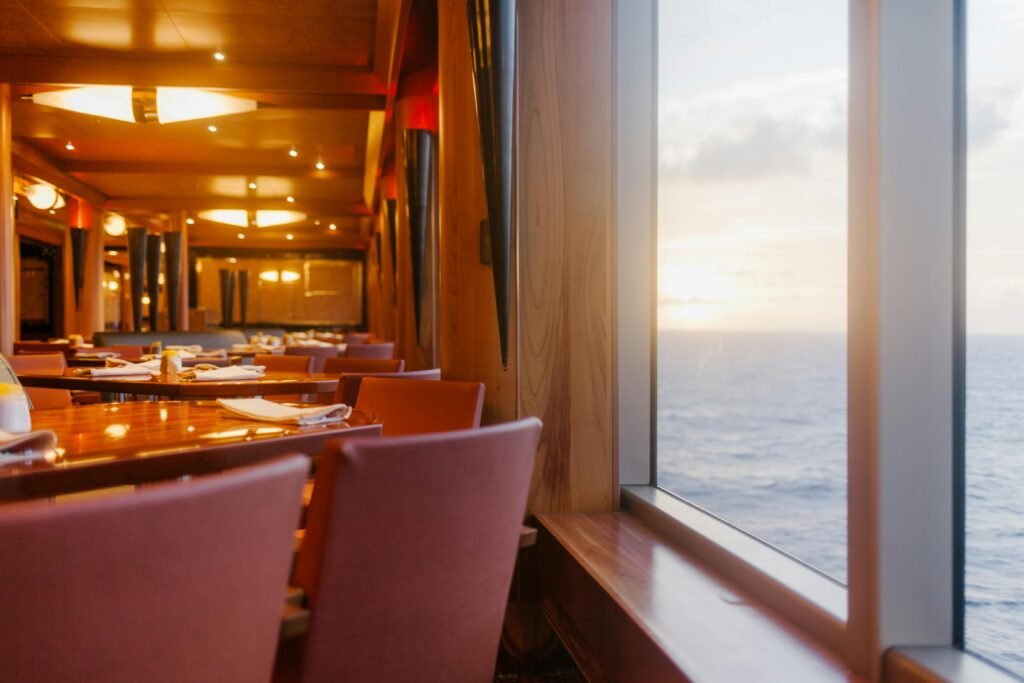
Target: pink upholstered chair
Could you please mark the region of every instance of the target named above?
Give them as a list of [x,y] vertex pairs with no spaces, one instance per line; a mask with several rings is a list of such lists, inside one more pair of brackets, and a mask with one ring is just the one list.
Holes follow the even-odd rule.
[[[16,373],[29,373],[60,376],[67,370],[66,357],[60,353],[49,354],[33,354],[6,356],[7,361]],[[71,391],[66,390],[25,387],[25,391],[31,402],[34,410],[72,407]]]
[[481,418],[484,393],[483,383],[436,380],[411,380],[400,378],[364,377],[361,382],[354,407],[376,416],[382,423],[383,436],[396,436],[458,430],[479,427]]
[[386,343],[358,344],[348,344],[345,351],[345,356],[349,358],[374,359],[389,359],[394,357],[394,343],[388,342]]
[[118,354],[121,359],[128,361],[139,361],[146,350],[142,346],[130,345],[113,345],[106,347],[96,347],[89,349],[82,349],[83,352],[88,353],[109,352]]
[[339,357],[325,359],[323,372],[331,374],[352,373],[400,373],[404,371],[405,359],[370,359]]
[[63,354],[66,358],[71,356],[73,352],[68,342],[55,343],[38,341],[15,341],[13,344],[13,351],[15,355],[44,354],[49,354],[58,353]]
[[302,681],[357,681],[364,683],[424,680],[489,683],[493,678],[502,626],[541,426],[538,419],[530,419],[472,430],[409,437],[331,441],[320,458],[316,489],[309,511],[306,537],[298,556],[293,582],[306,589],[312,620],[304,642],[281,649],[277,673],[300,671]]
[[4,681],[265,681],[271,676],[292,552],[294,528],[300,512],[300,489],[308,471],[308,458],[295,456],[184,483],[159,484],[131,494],[109,496],[55,506],[41,501],[0,507],[0,585],[5,589],[0,615],[0,670]]
[[348,332],[343,335],[344,342],[352,344],[364,344],[368,343],[371,336],[370,333],[364,332]]
[[403,380],[426,380],[437,381],[441,380],[441,372],[439,368],[424,370],[405,372],[344,372],[340,378],[336,392],[333,398],[335,403],[344,403],[351,406],[356,404],[363,377],[379,377]]
[[290,346],[285,347],[285,355],[298,356],[307,356],[313,359],[312,369],[311,372],[323,372],[325,360],[338,357],[338,350],[336,346],[318,347]]

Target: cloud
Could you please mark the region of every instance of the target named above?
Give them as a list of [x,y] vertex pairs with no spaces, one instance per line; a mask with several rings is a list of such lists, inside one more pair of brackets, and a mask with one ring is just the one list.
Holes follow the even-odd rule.
[[1011,127],[1013,123],[1013,109],[1019,97],[1020,89],[1018,85],[1008,85],[1003,87],[973,90],[969,92],[967,100],[968,104],[967,120],[969,145],[973,149],[984,147],[994,141],[1002,131]]
[[694,154],[681,166],[683,175],[700,180],[720,181],[727,180],[748,180],[783,174],[804,174],[810,169],[812,131],[800,121],[768,118],[759,118],[740,129],[707,138],[696,147]]

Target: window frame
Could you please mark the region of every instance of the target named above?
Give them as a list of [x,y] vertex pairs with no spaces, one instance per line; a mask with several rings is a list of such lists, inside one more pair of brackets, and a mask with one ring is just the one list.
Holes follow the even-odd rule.
[[[617,225],[616,375],[618,382],[617,441],[623,507],[657,527],[717,571],[735,580],[844,658],[854,672],[875,681],[890,673],[897,679],[1014,680],[995,666],[963,650],[965,318],[965,0],[886,2],[879,0],[850,0],[850,77],[848,167],[849,312],[848,339],[848,616],[845,620],[797,589],[806,566],[780,552],[773,570],[734,542],[737,529],[657,486],[657,268],[657,103],[657,0],[615,0],[615,206]],[[646,296],[651,306],[622,306]]]

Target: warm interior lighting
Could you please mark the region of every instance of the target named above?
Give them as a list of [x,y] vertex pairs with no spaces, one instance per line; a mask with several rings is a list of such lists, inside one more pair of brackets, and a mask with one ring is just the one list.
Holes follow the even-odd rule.
[[124,235],[127,228],[127,224],[125,219],[122,215],[114,213],[108,213],[104,216],[103,223],[103,227],[104,231],[108,236],[117,237]]
[[42,210],[56,209],[63,205],[63,199],[53,186],[45,183],[36,183],[26,187],[24,191],[26,197],[33,207]]
[[298,272],[289,270],[269,270],[263,271],[259,274],[259,279],[266,282],[278,283],[276,282],[289,283],[300,280],[301,276]]
[[250,181],[248,184],[248,188],[252,190],[256,190],[257,188],[257,183],[254,181]]
[[141,300],[142,305],[148,305],[151,303],[151,299],[148,295],[144,295]]
[[294,235],[292,233],[288,233],[285,238],[289,241],[293,240],[294,239]]
[[226,59],[226,55],[223,53],[218,51],[213,54],[213,58],[218,61],[223,61]]
[[165,276],[162,272],[158,274],[158,284],[162,286],[165,285]]
[[74,145],[71,141],[68,141],[65,146],[65,149],[69,151],[73,151],[76,149]]
[[119,252],[116,250],[108,250],[107,252],[108,256],[114,257],[118,256]]
[[237,237],[239,240],[243,240],[245,239],[245,235],[243,233],[239,233],[238,232]]
[[315,166],[317,170],[321,170],[321,171],[325,169],[325,165],[323,161],[318,161]]
[[295,202],[295,198],[292,196],[290,195],[286,197],[286,201],[289,203],[293,203]]
[[195,224],[195,219],[190,216],[185,219],[185,223],[188,225],[192,225]]
[[298,152],[294,146],[289,150],[289,156],[294,158],[298,156]]
[[335,231],[337,230],[337,225],[333,223],[332,223],[328,225],[330,231]]
[[[172,87],[156,87],[154,96],[152,89],[134,89],[130,86],[87,86],[78,88],[37,93],[31,94],[31,100],[35,103],[69,111],[129,122],[143,122],[154,119],[163,124],[243,113],[256,110],[259,104],[254,100],[197,89]],[[208,128],[212,132],[216,132],[216,125]],[[155,105],[155,118],[152,109]]]
[[248,227],[252,225],[258,228],[270,227],[299,222],[306,219],[306,214],[301,212],[281,210],[257,210],[250,223],[250,213],[242,209],[220,209],[218,210],[208,210],[199,212],[199,216],[205,220],[237,227]]
[[217,126],[210,124],[207,128],[209,132],[214,133],[218,130]]
[[109,281],[108,286],[109,290],[114,291],[118,290],[119,286],[118,282],[116,280],[113,280]]

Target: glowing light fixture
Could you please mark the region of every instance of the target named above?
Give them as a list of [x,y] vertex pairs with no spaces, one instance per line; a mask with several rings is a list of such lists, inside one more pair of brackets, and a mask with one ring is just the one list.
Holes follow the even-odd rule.
[[207,130],[212,133],[214,133],[218,130],[217,126],[211,124],[207,126]]
[[65,149],[69,151],[73,151],[76,149],[74,145],[71,141],[68,141],[65,146]]
[[114,257],[118,256],[119,252],[116,250],[108,250],[107,253],[109,256]]
[[108,236],[115,237],[119,237],[125,234],[127,229],[126,219],[121,215],[114,213],[107,213],[103,220],[103,227],[104,231]]
[[185,223],[188,225],[194,225],[195,223],[195,219],[190,216],[185,219]]
[[243,240],[245,239],[245,235],[242,233],[238,233],[237,236],[238,239]]
[[247,227],[254,226],[258,228],[271,227],[304,221],[307,215],[301,212],[281,210],[260,210],[253,212],[249,212],[243,209],[218,209],[202,211],[197,214],[205,220],[240,227]]
[[329,224],[329,230],[334,231],[338,230],[337,229],[337,225],[333,223]]
[[142,305],[148,305],[151,303],[151,299],[148,295],[144,295],[141,300]]
[[289,283],[300,280],[301,276],[298,272],[289,270],[269,270],[263,271],[259,274],[259,279],[265,282],[278,283],[276,282]]
[[321,171],[325,169],[325,165],[323,161],[318,161],[315,166],[317,170],[321,170]]
[[286,197],[286,201],[289,203],[293,203],[295,202],[295,198],[294,197],[289,195],[289,196]]
[[[129,86],[87,86],[78,88],[35,93],[29,96],[34,103],[69,111],[134,123],[158,122],[164,124],[250,112],[258,109],[258,103],[254,100],[197,89],[172,87],[136,88]],[[216,132],[216,126],[209,126],[210,132]]]
[[288,153],[290,157],[294,157],[293,158],[298,156],[298,152],[294,146],[292,146]]
[[32,206],[40,210],[48,210],[60,208],[65,205],[63,198],[52,185],[44,183],[36,183],[25,187],[24,194]]
[[116,280],[112,280],[108,282],[108,287],[110,291],[117,291],[119,287],[119,286],[118,282]]
[[292,233],[288,233],[285,238],[289,241],[293,240],[294,239],[294,235]]
[[258,186],[256,182],[251,180],[248,184],[248,188],[252,190],[256,190]]
[[223,53],[218,51],[213,54],[213,58],[217,61],[223,61],[226,59],[226,55]]

